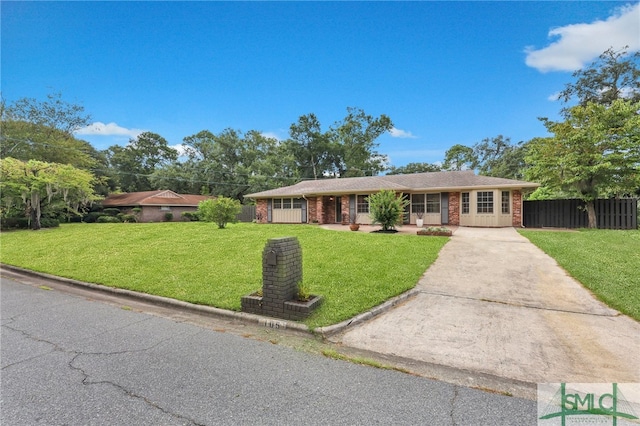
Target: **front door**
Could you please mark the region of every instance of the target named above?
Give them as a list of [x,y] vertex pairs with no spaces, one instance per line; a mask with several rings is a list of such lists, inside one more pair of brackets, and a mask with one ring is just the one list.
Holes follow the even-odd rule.
[[441,221],[442,225],[449,224],[449,212],[448,193],[444,192],[442,193],[441,194]]
[[335,197],[335,204],[336,202],[335,209],[335,213],[336,223],[342,223],[342,205],[341,198],[342,197],[339,196]]

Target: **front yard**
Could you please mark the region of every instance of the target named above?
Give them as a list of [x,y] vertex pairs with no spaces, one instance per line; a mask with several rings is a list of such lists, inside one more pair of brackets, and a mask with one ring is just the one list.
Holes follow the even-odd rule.
[[635,319],[640,321],[640,231],[636,230],[625,231],[613,230],[582,230],[578,232],[568,232],[528,230],[521,230],[520,233],[552,257],[572,276],[593,292],[595,296],[611,307]]
[[303,252],[303,280],[313,293],[325,296],[324,304],[305,323],[312,327],[328,325],[350,318],[414,287],[421,276],[433,262],[448,238],[330,231],[311,225],[272,225],[238,224],[219,230],[214,224],[198,222],[181,223],[117,224],[72,224],[36,232],[30,231],[3,232],[0,236],[0,262],[59,276],[173,298],[189,302],[240,311],[240,297],[259,289],[261,285],[262,251],[268,238],[298,236]]

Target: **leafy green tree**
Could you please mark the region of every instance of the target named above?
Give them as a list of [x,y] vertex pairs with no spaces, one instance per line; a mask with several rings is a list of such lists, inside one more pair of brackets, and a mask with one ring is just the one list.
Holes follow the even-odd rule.
[[241,212],[242,207],[239,201],[222,196],[215,199],[201,201],[198,206],[198,215],[202,221],[211,222],[216,223],[219,229],[225,228],[228,223],[234,223],[237,221],[236,216]]
[[526,159],[530,167],[527,171],[527,177],[542,184],[552,190],[561,190],[574,194],[586,203],[590,229],[596,227],[594,200],[604,196],[621,196],[633,193],[640,185],[640,106],[640,102],[616,99],[609,106],[592,102],[570,108],[566,114],[566,120],[562,122],[555,122],[545,118],[541,119],[553,137],[535,139],[530,142]]
[[322,177],[329,167],[328,161],[331,157],[329,140],[327,134],[322,132],[320,123],[315,114],[311,113],[299,117],[298,121],[290,126],[288,146],[295,160],[299,173],[302,178],[308,178],[317,179]]
[[391,166],[389,170],[387,171],[386,175],[408,174],[430,172],[437,172],[442,170],[442,167],[437,164],[423,163],[408,163],[407,165],[398,167]]
[[387,231],[393,229],[397,225],[401,225],[403,221],[404,208],[409,204],[409,200],[404,200],[401,193],[398,197],[394,190],[383,190],[379,192],[371,195],[368,198],[370,213],[373,223],[377,223],[382,225],[382,230]]
[[95,177],[88,171],[79,169],[67,164],[48,163],[35,160],[30,160],[26,162],[9,157],[0,160],[0,186],[2,197],[3,213],[15,205],[21,205],[24,209],[25,214],[30,218],[31,228],[36,230],[41,228],[41,217],[43,208],[56,202],[60,201],[66,212],[78,212],[81,207],[89,204],[98,198],[94,191]]
[[156,169],[172,163],[178,159],[178,152],[169,146],[167,141],[160,135],[150,132],[144,132],[135,139],[131,139],[125,147],[115,145],[107,149],[106,155],[110,167],[120,189],[126,192],[148,191],[155,189],[149,179]]
[[513,144],[509,138],[499,135],[496,137],[483,139],[482,141],[474,145],[473,149],[476,160],[474,167],[478,169],[481,175],[513,179],[522,179],[524,175],[526,166],[524,159],[527,148],[527,143],[521,142],[517,144]]
[[445,153],[445,157],[443,165],[443,169],[457,171],[473,169],[476,168],[477,158],[473,148],[459,144],[457,144],[449,148]]
[[360,108],[348,107],[346,116],[342,121],[335,124],[329,132],[331,144],[330,155],[336,175],[342,177],[373,176],[387,169],[388,157],[375,151],[380,144],[375,141],[383,134],[393,129],[393,124],[390,118],[383,114],[376,118],[367,114]]
[[246,193],[260,191],[294,183],[296,179],[294,161],[291,153],[275,139],[266,137],[259,132],[253,130],[245,133],[231,129],[227,129],[217,135],[205,130],[183,139],[186,159],[161,168],[154,173],[151,180],[155,185],[170,188],[183,188],[182,192],[190,193],[215,194],[226,196],[242,201]]
[[577,80],[573,83],[569,83],[558,97],[566,103],[575,97],[581,106],[586,106],[587,103],[592,102],[607,105],[618,99],[628,99],[634,101],[640,101],[640,71],[638,63],[640,59],[640,51],[629,55],[628,46],[618,51],[610,48],[601,54],[598,60],[592,63],[589,67],[575,71],[573,75]]
[[23,98],[7,106],[2,102],[0,109],[0,132],[2,143],[0,147],[0,154],[1,158],[10,157],[26,161],[31,159],[40,161],[64,164],[70,164],[76,167],[88,169],[96,165],[96,159],[97,151],[87,142],[74,138],[74,131],[89,124],[90,116],[85,114],[82,106],[65,102],[60,94],[49,94],[46,101],[41,102],[32,98]]

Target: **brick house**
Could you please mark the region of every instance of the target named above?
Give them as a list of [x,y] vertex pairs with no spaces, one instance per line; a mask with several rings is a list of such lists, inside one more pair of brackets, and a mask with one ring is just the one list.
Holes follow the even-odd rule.
[[337,223],[348,224],[350,216],[363,225],[371,223],[367,196],[382,190],[393,190],[409,201],[405,214],[405,224],[415,224],[420,213],[425,225],[449,225],[491,227],[522,226],[522,196],[524,190],[533,190],[541,185],[536,183],[477,175],[472,171],[446,171],[411,174],[302,181],[294,185],[246,195],[256,200],[256,219],[262,223],[311,223],[330,224]]
[[102,204],[104,208],[118,208],[124,213],[131,214],[133,208],[141,208],[139,222],[161,222],[166,220],[166,214],[171,213],[173,217],[172,221],[181,221],[183,212],[193,212],[197,210],[198,205],[201,201],[213,198],[209,196],[183,194],[179,194],[169,190],[158,190],[154,191],[137,192],[118,194],[112,194],[103,200]]

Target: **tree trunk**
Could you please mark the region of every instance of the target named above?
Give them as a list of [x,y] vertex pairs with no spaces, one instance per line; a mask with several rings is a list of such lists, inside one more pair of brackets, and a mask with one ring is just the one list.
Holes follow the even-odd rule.
[[36,191],[32,191],[31,196],[31,226],[32,230],[37,230],[41,229],[41,225],[40,221],[41,215],[41,205],[39,193]]
[[586,205],[588,217],[588,228],[593,229],[597,228],[597,224],[595,208],[595,204],[593,200],[586,202]]

